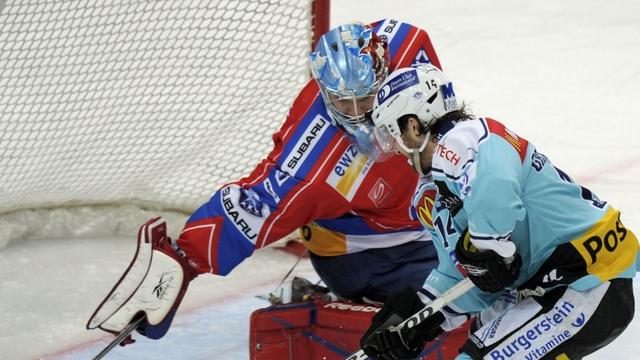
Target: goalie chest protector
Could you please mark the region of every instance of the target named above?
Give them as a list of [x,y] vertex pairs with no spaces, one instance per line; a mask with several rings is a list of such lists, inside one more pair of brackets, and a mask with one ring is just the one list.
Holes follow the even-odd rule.
[[[360,348],[360,339],[370,324],[372,316],[380,309],[376,306],[343,302],[327,302],[319,300],[272,306],[254,311],[250,319],[250,360],[304,360],[308,359],[339,360],[343,359]],[[453,359],[458,354],[458,350],[464,343],[467,337],[468,324],[441,336],[434,341],[426,345],[421,358],[430,360],[443,359]]]

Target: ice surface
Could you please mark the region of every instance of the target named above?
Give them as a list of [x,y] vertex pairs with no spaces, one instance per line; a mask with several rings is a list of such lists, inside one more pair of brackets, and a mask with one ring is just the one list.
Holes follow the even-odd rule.
[[[623,222],[638,234],[640,230],[640,191],[638,187],[640,164],[639,122],[636,108],[640,94],[640,2],[633,0],[609,1],[554,0],[522,1],[493,0],[481,1],[384,1],[334,1],[332,8],[332,25],[353,20],[368,22],[385,17],[394,17],[427,29],[445,70],[456,85],[458,96],[466,101],[477,115],[490,116],[505,123],[520,135],[531,141],[557,165],[621,211]],[[97,353],[110,337],[100,332],[83,330],[86,320],[129,262],[133,252],[134,234],[129,237],[32,240],[12,243],[0,251],[0,359],[86,359]],[[193,284],[169,334],[160,341],[142,341],[126,348],[116,348],[106,359],[243,359],[248,355],[248,315],[254,309],[264,306],[266,302],[253,298],[257,294],[272,289],[295,261],[293,256],[266,249],[258,252],[227,278],[201,277]],[[610,346],[589,358],[627,360],[640,358],[640,320],[636,319],[625,333]],[[299,266],[303,274],[311,274],[310,263],[304,262]]]

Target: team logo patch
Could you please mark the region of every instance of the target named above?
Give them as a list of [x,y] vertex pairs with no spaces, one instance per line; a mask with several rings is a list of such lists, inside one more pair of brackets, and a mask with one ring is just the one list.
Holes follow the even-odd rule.
[[343,196],[350,201],[352,200],[374,162],[370,159],[360,153],[355,145],[350,145],[340,157],[333,167],[333,169],[327,178],[326,182],[339,192]]
[[263,204],[260,200],[258,196],[254,191],[248,189],[244,189],[240,188],[240,196],[239,203],[240,207],[252,215],[258,217],[262,217]]
[[421,48],[419,52],[417,54],[412,63],[412,65],[425,64],[431,64],[431,62],[426,51],[422,48]]
[[382,178],[379,178],[369,192],[368,196],[374,203],[377,207],[381,207],[384,202],[391,196],[393,192],[390,185]]
[[392,96],[405,89],[415,85],[419,83],[417,72],[414,70],[410,70],[400,74],[394,78],[389,81],[386,85],[379,89],[377,94],[378,98],[378,104],[381,104]]
[[258,234],[264,223],[264,219],[270,215],[269,207],[264,205],[257,196],[254,191],[243,189],[236,185],[230,185],[221,189],[221,204],[229,221],[232,221],[236,228],[251,242],[255,244]]
[[416,207],[417,212],[419,219],[423,225],[430,229],[434,229],[432,211],[435,204],[435,199],[437,192],[436,190],[426,190],[422,195]]
[[440,90],[443,96],[444,106],[445,110],[451,110],[456,109],[458,108],[457,104],[456,97],[453,87],[453,84],[450,82],[448,83],[440,86]]

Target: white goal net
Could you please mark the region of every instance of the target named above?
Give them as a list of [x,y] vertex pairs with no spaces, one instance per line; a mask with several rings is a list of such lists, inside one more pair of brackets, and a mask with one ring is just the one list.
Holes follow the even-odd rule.
[[129,204],[189,212],[206,200],[220,184],[247,175],[271,147],[271,135],[281,124],[294,97],[308,79],[306,56],[312,43],[312,0],[230,1],[155,0],[0,0],[0,215],[27,209],[54,208],[75,205]]

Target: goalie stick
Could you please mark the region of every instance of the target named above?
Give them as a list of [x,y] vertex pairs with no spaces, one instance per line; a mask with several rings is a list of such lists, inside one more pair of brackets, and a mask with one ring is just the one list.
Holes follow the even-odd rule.
[[[100,353],[95,356],[92,360],[97,360],[101,359],[110,351],[117,345],[124,342],[123,346],[128,343],[126,339],[130,336],[131,332],[132,332],[147,318],[144,316],[140,316],[134,321],[133,321],[118,334],[115,339],[112,340]],[[129,341],[134,341],[133,339]]]
[[[436,299],[427,305],[421,310],[393,328],[396,329],[403,327],[412,328],[441,309],[446,305],[465,293],[469,290],[475,287],[469,278],[465,278]],[[345,358],[345,360],[363,360],[369,358],[362,349],[361,349]]]

